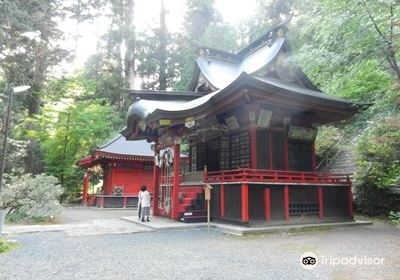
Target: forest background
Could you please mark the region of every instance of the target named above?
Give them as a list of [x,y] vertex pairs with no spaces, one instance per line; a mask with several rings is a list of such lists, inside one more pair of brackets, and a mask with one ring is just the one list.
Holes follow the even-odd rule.
[[[299,65],[314,83],[325,93],[365,104],[364,109],[350,121],[319,129],[317,143],[318,160],[323,161],[343,150],[353,151],[356,157],[355,200],[359,213],[398,215],[400,190],[400,71],[398,63],[400,36],[400,4],[398,0],[301,0],[256,0],[254,10],[250,17],[234,24],[225,22],[214,0],[186,0],[181,14],[183,26],[177,31],[169,29],[170,13],[175,8],[167,3],[171,0],[155,0],[150,2],[159,13],[153,24],[139,30],[135,25],[135,17],[141,14],[139,0],[0,0],[0,88],[6,92],[10,85],[31,85],[29,92],[15,97],[8,154],[5,169],[10,178],[20,178],[29,174],[45,173],[56,177],[62,188],[62,201],[72,201],[79,198],[83,174],[75,162],[88,154],[93,148],[116,135],[124,127],[127,109],[133,98],[122,88],[185,90],[191,76],[198,47],[203,46],[235,52],[264,33],[271,27],[291,17],[288,36],[292,50],[291,61]],[[66,34],[65,21],[74,22],[77,27],[100,18],[108,23],[103,32],[97,31],[96,50],[79,69],[65,70],[76,58],[76,47],[66,47],[65,38],[78,42],[80,34]],[[4,136],[6,102],[1,102],[0,107],[1,138]]]

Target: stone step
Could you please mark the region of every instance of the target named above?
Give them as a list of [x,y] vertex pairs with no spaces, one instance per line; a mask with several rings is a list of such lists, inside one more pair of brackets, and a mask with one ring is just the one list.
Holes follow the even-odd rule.
[[208,213],[204,210],[192,210],[190,211],[180,212],[180,216],[188,217],[199,216],[206,216],[207,214]]
[[207,216],[190,216],[186,217],[181,217],[181,219],[180,220],[185,223],[196,223],[207,222]]

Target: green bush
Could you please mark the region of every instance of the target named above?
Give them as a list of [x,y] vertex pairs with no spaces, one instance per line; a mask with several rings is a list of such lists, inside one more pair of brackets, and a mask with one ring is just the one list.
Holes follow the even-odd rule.
[[357,171],[355,175],[355,200],[357,208],[360,212],[371,215],[387,214],[391,211],[400,211],[400,196],[397,190],[400,185],[400,118],[394,114],[392,117],[378,118],[374,121],[371,121],[369,127],[365,129],[358,142],[356,152],[357,159],[356,163],[357,167]]
[[22,220],[31,221],[46,221],[53,218],[61,212],[61,206],[59,202],[59,198],[62,193],[62,189],[56,177],[43,174],[34,175],[26,174],[19,177],[9,177],[0,194],[0,208],[8,210],[8,215],[13,222]]
[[13,243],[8,242],[5,240],[1,238],[0,239],[0,254],[3,253],[7,252],[14,248],[16,245]]
[[400,224],[400,211],[396,212],[392,211],[390,211],[389,215],[389,219],[393,222],[397,224]]

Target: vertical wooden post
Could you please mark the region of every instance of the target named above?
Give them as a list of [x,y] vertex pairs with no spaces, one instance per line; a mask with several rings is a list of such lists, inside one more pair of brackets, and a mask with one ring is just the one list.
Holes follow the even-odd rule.
[[83,182],[82,199],[82,203],[84,206],[88,206],[88,192],[90,176],[88,171],[86,171],[83,178]]
[[256,127],[255,125],[251,125],[250,128],[250,168],[252,169],[256,169],[257,167],[257,134]]
[[[153,168],[153,184],[154,188],[153,193],[153,215],[156,216],[158,215],[158,205],[159,187],[160,169],[156,164],[154,164]],[[157,148],[157,143],[155,143],[154,154],[155,158],[159,155],[159,152]],[[154,159],[154,163],[156,162],[155,161]]]
[[284,194],[283,198],[284,208],[284,214],[285,220],[289,220],[289,188],[286,184],[284,187]]
[[126,208],[127,202],[127,197],[125,196],[123,196],[123,208]]
[[245,183],[241,185],[241,204],[242,212],[241,210],[242,222],[244,223],[248,223],[249,221],[249,207],[248,202],[249,198],[248,193],[248,188],[249,188],[247,183]]
[[353,196],[351,186],[350,184],[347,188],[348,207],[348,213],[351,218],[353,218]]
[[316,156],[315,149],[315,145],[314,141],[311,145],[311,149],[312,163],[312,171],[315,172],[316,170]]
[[178,219],[179,211],[179,199],[180,177],[180,144],[175,143],[173,146],[173,179],[172,200],[172,208],[171,212],[172,216],[171,218],[174,219]]
[[221,184],[220,191],[220,216],[222,219],[225,215],[225,197],[224,186],[225,185]]
[[323,188],[322,186],[318,186],[317,188],[318,200],[319,218],[321,221],[324,217],[324,209],[323,192]]
[[271,214],[270,197],[270,188],[265,188],[264,191],[264,202],[265,214],[265,218],[267,222],[270,222],[271,218]]

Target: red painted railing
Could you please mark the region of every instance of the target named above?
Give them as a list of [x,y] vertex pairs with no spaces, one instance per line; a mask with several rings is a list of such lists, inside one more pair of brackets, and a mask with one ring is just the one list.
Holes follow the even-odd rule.
[[237,169],[235,170],[227,170],[223,171],[207,172],[205,176],[205,182],[210,183],[223,183],[221,182],[232,183],[250,182],[263,183],[288,184],[308,184],[331,185],[351,185],[351,174],[337,174],[329,173],[309,172],[287,171],[268,170],[248,169]]

